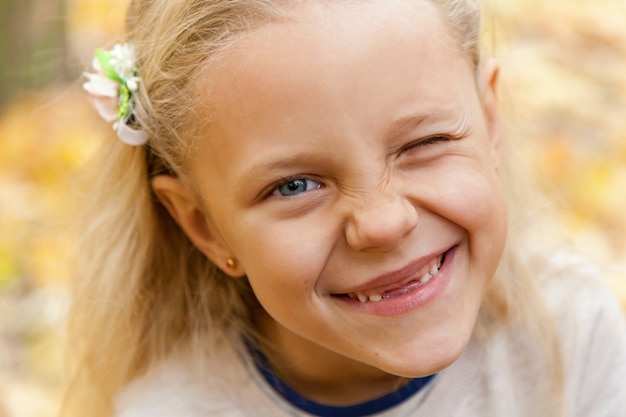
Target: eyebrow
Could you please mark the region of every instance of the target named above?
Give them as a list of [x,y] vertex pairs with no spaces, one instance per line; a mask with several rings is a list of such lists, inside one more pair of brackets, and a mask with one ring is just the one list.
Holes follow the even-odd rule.
[[292,168],[301,167],[303,161],[311,161],[315,159],[312,153],[308,152],[303,152],[301,153],[293,154],[283,157],[273,155],[249,167],[242,173],[241,178],[245,181],[252,180],[258,177],[260,173],[271,172],[277,170],[286,170]]
[[391,129],[389,131],[389,136],[399,136],[404,134],[416,128],[421,124],[427,119],[428,119],[430,115],[421,114],[417,115],[410,115],[400,118],[393,122]]
[[[251,180],[257,178],[260,173],[276,170],[287,170],[291,168],[300,168],[303,161],[314,162],[317,155],[313,152],[305,151],[297,154],[290,154],[284,157],[274,155],[267,157],[265,161],[261,161],[249,167],[242,173],[241,178],[245,181]],[[399,118],[392,122],[385,135],[389,138],[400,136],[408,133],[417,128],[423,123],[428,120],[437,121],[450,117],[450,111],[444,111],[438,110],[426,113],[414,113]]]
[[452,113],[450,110],[445,111],[439,110],[429,112],[427,113],[416,113],[401,117],[395,120],[392,124],[388,132],[389,137],[394,137],[401,136],[408,133],[417,128],[426,121],[441,121],[451,117]]

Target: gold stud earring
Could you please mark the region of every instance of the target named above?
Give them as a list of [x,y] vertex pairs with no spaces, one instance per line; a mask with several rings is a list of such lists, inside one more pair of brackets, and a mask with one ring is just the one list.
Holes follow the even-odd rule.
[[236,263],[235,259],[231,258],[228,258],[226,262],[226,265],[231,269],[235,269],[236,267]]

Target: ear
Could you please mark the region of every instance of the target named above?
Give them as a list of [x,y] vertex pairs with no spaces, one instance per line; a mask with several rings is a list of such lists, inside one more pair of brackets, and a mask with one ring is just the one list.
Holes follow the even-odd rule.
[[498,85],[500,69],[499,65],[495,59],[490,59],[483,63],[479,70],[478,81],[479,93],[483,108],[483,110],[486,120],[488,132],[492,146],[492,156],[497,169],[500,161],[500,152],[502,143],[498,94]]
[[236,258],[227,246],[212,223],[210,218],[202,207],[193,193],[177,178],[167,175],[158,175],[151,180],[151,185],[157,197],[194,245],[203,253],[219,268],[225,273],[234,277],[240,277],[245,275],[245,271],[239,263],[229,264],[228,260]]

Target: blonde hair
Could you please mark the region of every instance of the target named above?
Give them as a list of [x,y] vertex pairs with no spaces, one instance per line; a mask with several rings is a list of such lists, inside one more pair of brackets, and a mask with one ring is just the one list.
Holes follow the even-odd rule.
[[[258,307],[247,280],[230,279],[196,249],[154,196],[150,186],[151,176],[166,174],[184,177],[184,161],[191,148],[195,134],[190,128],[198,125],[193,108],[198,98],[190,83],[218,51],[236,41],[238,34],[287,16],[288,10],[307,0],[178,0],[136,0],[129,6],[127,39],[135,45],[142,81],[137,97],[136,119],[151,139],[145,147],[131,147],[113,139],[103,145],[86,183],[89,190],[77,253],[77,281],[70,319],[70,350],[75,367],[64,410],[65,415],[111,415],[113,397],[126,383],[175,350],[228,340],[230,334],[250,334],[250,310]],[[478,338],[486,338],[496,329],[513,322],[527,323],[531,338],[551,357],[545,362],[557,364],[554,332],[538,298],[530,271],[526,270],[523,258],[513,249],[518,243],[511,241],[507,248],[499,270],[487,295],[476,330]],[[477,70],[480,60],[481,9],[476,0],[429,0],[439,8],[449,25],[450,32]]]

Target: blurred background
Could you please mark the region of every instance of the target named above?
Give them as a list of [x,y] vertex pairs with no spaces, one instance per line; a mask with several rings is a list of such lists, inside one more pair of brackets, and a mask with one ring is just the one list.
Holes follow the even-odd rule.
[[[83,71],[89,68],[94,48],[111,46],[121,37],[126,0],[0,0],[0,417],[54,416],[58,408],[63,367],[60,345],[63,318],[67,308],[67,285],[70,275],[72,235],[68,232],[73,210],[70,194],[77,171],[105,137],[110,138],[110,126],[99,119],[81,88]],[[503,93],[510,133],[524,144],[520,153],[533,167],[536,179],[557,209],[563,226],[570,232],[573,244],[605,267],[609,281],[626,308],[626,90],[626,2],[622,0],[487,0],[486,39],[503,66]]]

